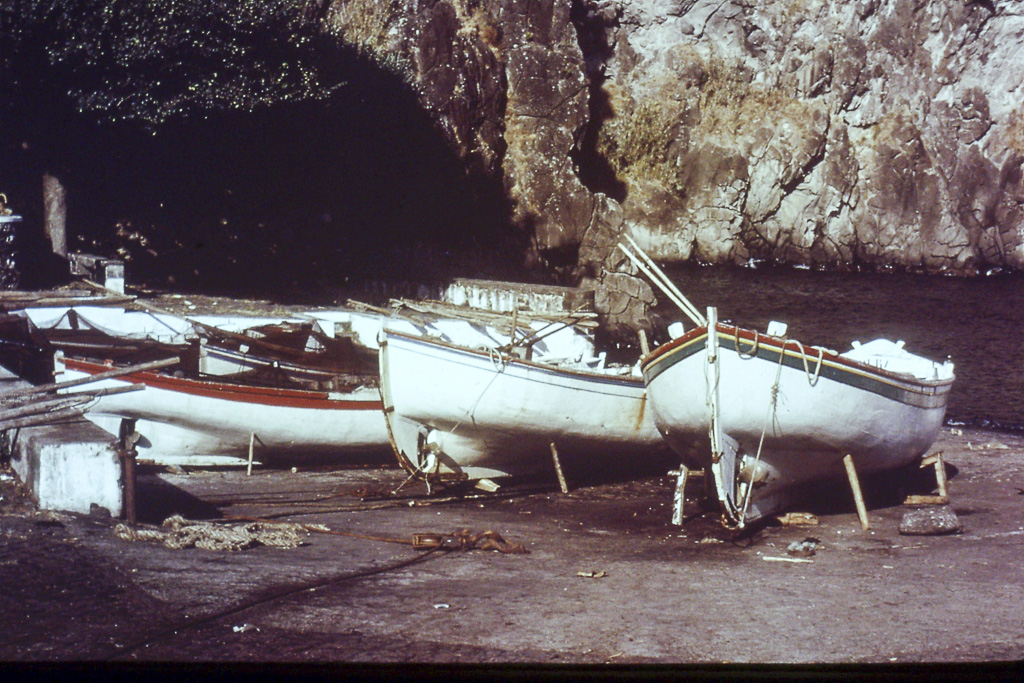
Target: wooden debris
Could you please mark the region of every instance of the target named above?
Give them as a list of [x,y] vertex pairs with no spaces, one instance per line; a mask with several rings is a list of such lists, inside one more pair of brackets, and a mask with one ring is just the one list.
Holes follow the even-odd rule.
[[819,518],[811,513],[803,512],[790,512],[776,517],[778,522],[785,526],[806,526],[819,525]]
[[55,396],[51,394],[39,395],[22,395],[9,400],[4,395],[0,395],[0,405],[5,406],[0,412],[0,431],[68,421],[82,416],[84,405],[99,397],[145,389],[144,385],[134,384],[129,386],[77,392]]
[[762,556],[762,559],[766,561],[797,563],[813,563],[814,560],[803,558],[791,557]]
[[948,496],[942,495],[910,495],[903,501],[903,505],[911,506],[928,505],[945,505],[949,503],[949,499]]
[[74,290],[20,291],[6,291],[0,292],[0,307],[7,310],[14,310],[35,307],[67,307],[87,305],[91,306],[102,305],[115,305],[127,303],[133,301],[136,297],[116,293],[104,288],[104,292],[98,295],[86,293],[76,294]]
[[[431,300],[413,301],[406,299],[393,299],[391,303],[393,310],[386,312],[390,314],[405,309],[428,317],[419,319],[420,322],[428,322],[440,318],[451,318],[464,320],[468,322],[503,328],[507,326],[510,315],[506,313],[499,313]],[[529,325],[533,322],[543,322],[547,323],[563,321],[570,322],[581,328],[592,328],[597,326],[596,313],[587,311],[574,311],[559,315],[541,314],[516,309],[517,322],[523,325]],[[377,312],[384,312],[382,308]]]

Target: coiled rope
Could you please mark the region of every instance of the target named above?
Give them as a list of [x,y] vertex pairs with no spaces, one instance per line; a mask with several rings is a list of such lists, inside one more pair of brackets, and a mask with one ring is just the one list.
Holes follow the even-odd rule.
[[794,340],[794,343],[799,347],[805,372],[809,383],[812,387],[816,385],[819,378],[824,353],[824,349],[817,347],[813,347],[818,349],[818,356],[816,368],[812,377],[807,360],[807,353],[802,343]]

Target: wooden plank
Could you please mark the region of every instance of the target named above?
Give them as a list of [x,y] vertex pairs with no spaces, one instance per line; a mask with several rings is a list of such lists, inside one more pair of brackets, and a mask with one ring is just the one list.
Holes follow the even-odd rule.
[[0,398],[7,399],[51,392],[76,386],[88,384],[105,379],[110,379],[124,376],[130,374],[155,370],[180,363],[180,358],[174,357],[121,368],[117,368],[91,376],[63,382],[52,383],[19,389],[3,394]]
[[949,501],[948,496],[942,495],[910,495],[903,501],[903,505],[943,505],[948,504]]

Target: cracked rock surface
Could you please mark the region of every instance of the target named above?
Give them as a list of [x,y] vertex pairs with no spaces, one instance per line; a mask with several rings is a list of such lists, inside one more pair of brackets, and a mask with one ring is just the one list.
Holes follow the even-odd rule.
[[827,267],[864,265],[961,274],[1024,268],[1024,8],[1018,2],[919,3],[912,0],[860,0],[856,2],[705,0],[558,0],[524,3],[460,0],[334,1],[332,29],[404,75],[471,172],[501,179],[511,207],[511,223],[531,236],[535,258],[578,279],[615,268],[599,245],[627,229],[659,260],[735,263],[763,260]]

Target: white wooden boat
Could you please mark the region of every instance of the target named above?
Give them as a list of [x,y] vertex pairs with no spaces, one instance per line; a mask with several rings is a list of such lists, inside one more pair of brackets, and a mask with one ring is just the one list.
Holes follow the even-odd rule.
[[587,458],[598,467],[604,458],[627,459],[656,454],[665,447],[647,408],[643,380],[628,367],[619,369],[587,368],[583,362],[572,367],[527,360],[491,347],[473,348],[457,345],[434,338],[383,329],[380,354],[381,393],[396,455],[408,471],[429,477],[480,479],[552,469],[551,443],[556,444],[558,452],[578,460]]
[[[281,453],[337,454],[387,448],[388,441],[379,392],[376,386],[360,386],[347,391],[332,392],[285,389],[192,379],[154,372],[143,372],[96,382],[96,388],[137,383],[146,384],[145,390],[99,398],[85,416],[113,434],[118,433],[122,420],[135,420],[134,429],[142,438],[137,446],[140,459],[160,462],[183,456],[246,456],[253,441],[260,456]],[[66,358],[57,360],[56,381],[77,379],[109,370],[109,365],[81,359]]]
[[932,444],[942,424],[954,375],[952,362],[937,363],[906,352],[900,344],[878,339],[841,355],[833,351],[711,320],[652,351],[641,363],[651,411],[661,433],[687,466],[713,472],[715,491],[728,521],[740,526],[791,505],[802,484],[844,475],[843,456],[850,455],[858,472],[869,473],[902,467],[921,457]]

